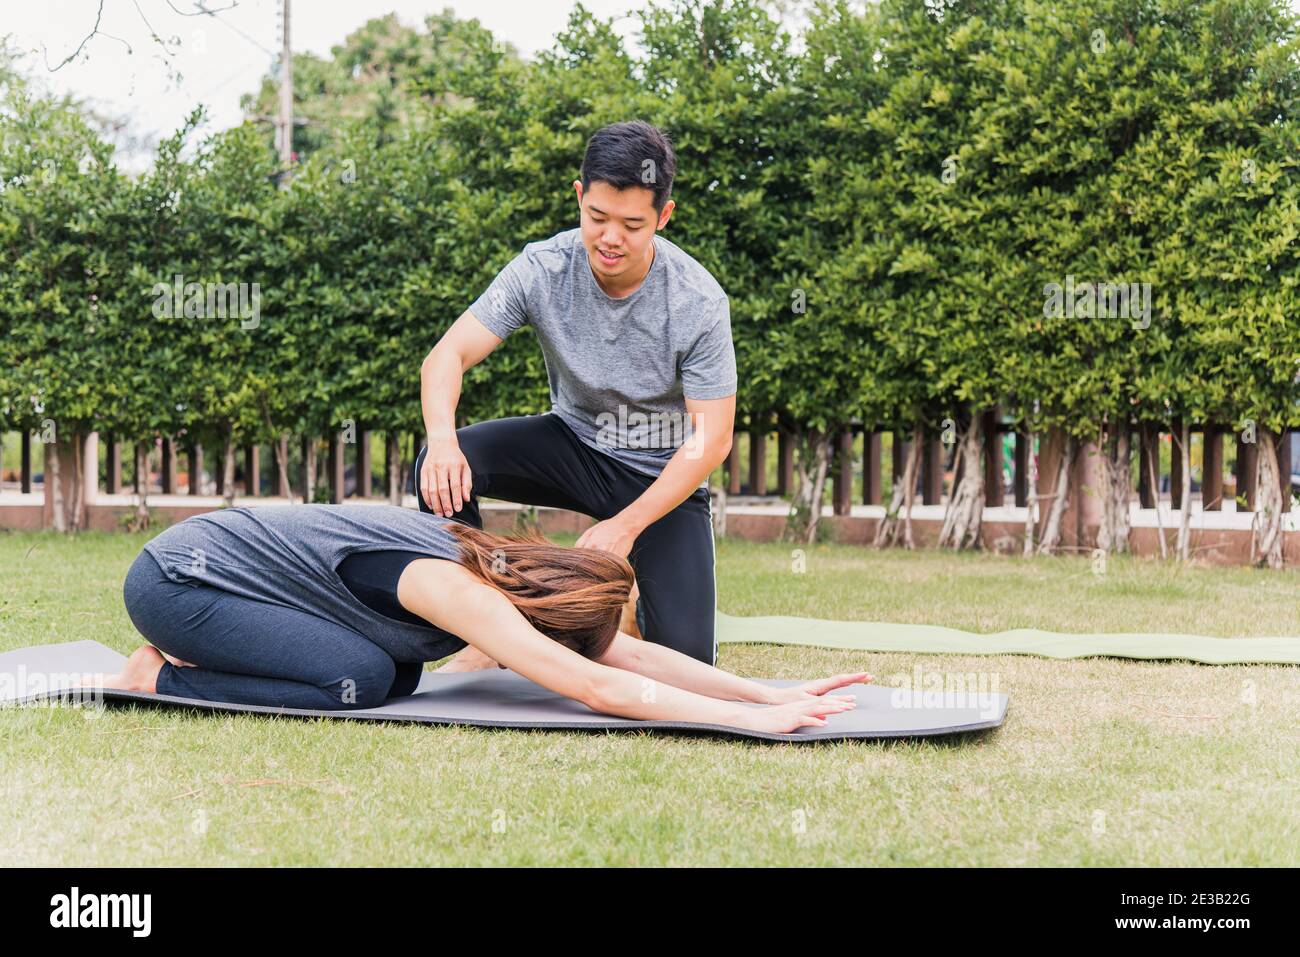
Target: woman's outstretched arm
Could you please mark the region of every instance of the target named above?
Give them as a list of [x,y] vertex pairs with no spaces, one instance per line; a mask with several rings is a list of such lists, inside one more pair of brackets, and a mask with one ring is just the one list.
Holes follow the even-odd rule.
[[811,698],[768,708],[754,708],[738,702],[718,699],[681,689],[659,680],[587,659],[536,630],[501,591],[486,584],[457,564],[433,559],[411,562],[399,583],[400,603],[435,625],[454,634],[508,668],[557,693],[579,701],[595,711],[640,720],[673,720],[784,732],[800,727],[825,725],[824,716],[854,707],[854,702],[831,698]]
[[778,704],[824,694],[837,688],[856,683],[869,683],[874,678],[866,672],[839,674],[828,678],[783,688],[775,688],[752,681],[717,668],[663,645],[635,638],[620,631],[605,655],[599,659],[601,663],[640,674],[682,689],[725,700]]

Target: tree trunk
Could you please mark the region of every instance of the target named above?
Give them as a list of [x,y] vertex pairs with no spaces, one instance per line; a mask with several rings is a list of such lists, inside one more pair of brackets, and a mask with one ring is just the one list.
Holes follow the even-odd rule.
[[[276,493],[283,491],[290,504],[294,503],[288,471],[288,437],[279,432],[275,445],[278,476],[280,486]],[[272,422],[269,411],[264,401],[262,404],[263,418],[268,434],[277,434]]]
[[73,470],[71,516],[71,530],[75,532],[81,530],[84,524],[84,473],[85,469],[83,460],[84,454],[83,446],[84,438],[79,432],[73,435]]
[[315,436],[305,437],[302,443],[302,448],[304,456],[303,468],[304,478],[304,503],[314,503],[317,477],[317,442]]
[[796,432],[796,487],[787,521],[784,537],[805,544],[814,544],[821,515],[825,483],[831,460],[832,432],[812,429]]
[[[913,427],[913,433],[902,475],[892,488],[890,505],[877,530],[873,543],[876,548],[889,547],[899,543],[901,527],[903,546],[910,549],[914,547],[911,524],[911,510],[915,495],[916,476],[920,465],[923,448],[924,427],[918,423]],[[899,518],[900,510],[904,515],[904,520],[900,527]]]
[[517,534],[530,531],[542,532],[539,514],[535,505],[524,505],[516,512],[513,529]]
[[1150,476],[1151,494],[1155,506],[1160,553],[1162,560],[1167,559],[1168,555],[1167,542],[1164,534],[1158,474],[1159,468],[1159,446],[1158,441],[1151,441],[1148,446],[1148,463],[1145,469],[1140,468],[1140,475],[1144,472]]
[[1069,492],[1069,479],[1078,446],[1074,436],[1067,434],[1058,465],[1056,479],[1051,496],[1052,500],[1042,537],[1039,543],[1037,555],[1051,555],[1056,554],[1061,538],[1061,522]]
[[135,461],[136,485],[139,491],[135,514],[128,525],[130,531],[143,531],[149,528],[151,519],[147,504],[148,488],[148,443],[139,440],[135,445]]
[[981,416],[976,412],[972,412],[971,419],[959,443],[959,453],[962,460],[961,479],[950,496],[939,538],[939,546],[960,550],[968,547],[979,548],[982,513],[985,499],[984,476],[981,460],[982,435]]
[[1257,508],[1252,521],[1252,563],[1277,570],[1284,566],[1281,524],[1283,496],[1277,451],[1276,434],[1265,428],[1259,428],[1257,437],[1259,446],[1256,457],[1257,477],[1256,498]]
[[1121,417],[1121,421],[1108,428],[1103,447],[1102,464],[1103,492],[1103,513],[1098,535],[1098,547],[1105,553],[1113,552],[1120,554],[1128,552],[1130,523],[1129,518],[1129,503],[1131,483],[1131,469],[1130,460],[1131,442],[1128,422]]
[[[387,495],[389,503],[395,505],[400,505],[402,498],[402,489],[400,479],[400,437],[398,432],[390,429],[385,433],[386,453],[386,467]],[[416,494],[418,499],[420,493],[417,480]]]
[[399,469],[399,487],[403,490],[410,484],[418,492],[419,476],[413,475],[415,467],[415,460],[421,445],[422,439],[418,432],[407,433],[410,441],[411,456],[409,466],[404,461],[404,457],[399,455],[398,459]]
[[717,485],[712,487],[711,492],[715,500],[712,521],[714,534],[718,538],[726,537],[727,511],[727,482],[721,482]]
[[1185,562],[1190,559],[1190,523],[1191,501],[1190,462],[1190,423],[1185,415],[1179,421],[1179,430],[1176,441],[1178,446],[1176,451],[1179,456],[1181,465],[1181,494],[1177,549],[1179,559]]
[[288,460],[289,448],[287,435],[281,434],[276,438],[276,457],[279,486],[278,491],[283,491],[290,504],[294,503],[288,469]]
[[1025,465],[1027,473],[1026,480],[1026,503],[1025,536],[1022,557],[1029,558],[1033,556],[1036,523],[1037,491],[1037,457],[1034,450],[1035,433],[1027,428],[1025,434]]
[[67,531],[67,517],[64,509],[58,447],[58,429],[55,425],[53,442],[43,443],[44,466],[43,464],[44,480],[49,488],[53,512],[52,517],[53,528],[56,532],[63,533]]
[[224,493],[223,500],[226,507],[232,507],[235,499],[235,453],[236,447],[232,431],[225,436],[223,447],[223,485]]

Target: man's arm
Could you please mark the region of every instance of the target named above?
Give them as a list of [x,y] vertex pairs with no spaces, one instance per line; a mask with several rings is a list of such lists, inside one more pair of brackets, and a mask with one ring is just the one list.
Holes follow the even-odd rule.
[[503,341],[486,327],[467,309],[439,340],[421,365],[421,407],[427,434],[425,466],[417,484],[426,503],[438,513],[448,515],[459,510],[470,495],[472,475],[455,439],[455,412],[460,396],[464,372],[481,361]]
[[674,454],[659,476],[641,495],[612,518],[588,528],[574,547],[603,547],[625,556],[640,533],[691,495],[726,458],[731,449],[734,426],[736,398],[735,394],[723,398],[706,400],[684,399],[693,427],[693,434]]
[[729,300],[724,294],[707,305],[713,316],[711,323],[682,359],[680,373],[685,407],[693,425],[692,436],[679,448],[653,483],[633,502],[611,519],[590,527],[578,541],[579,546],[603,548],[626,557],[640,533],[689,497],[727,456],[731,449],[734,426],[737,381],[736,364],[730,326]]

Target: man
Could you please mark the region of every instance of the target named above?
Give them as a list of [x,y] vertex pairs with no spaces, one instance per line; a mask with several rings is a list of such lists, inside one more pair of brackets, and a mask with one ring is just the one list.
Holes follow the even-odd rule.
[[[637,621],[642,637],[711,664],[716,664],[714,542],[707,478],[731,450],[737,380],[727,296],[709,272],[678,246],[655,234],[666,226],[675,205],[670,196],[676,161],[669,138],[648,123],[633,121],[606,126],[589,139],[576,190],[581,225],[525,247],[436,344],[421,366],[422,406],[428,438],[413,471],[421,509],[482,526],[478,496],[578,511],[599,520],[581,535],[576,546],[608,550],[628,559],[638,575]],[[454,429],[463,372],[482,360],[514,330],[527,323],[533,326],[545,357],[553,410],[541,415],[505,418]],[[468,648],[447,669],[467,670],[496,664]]]

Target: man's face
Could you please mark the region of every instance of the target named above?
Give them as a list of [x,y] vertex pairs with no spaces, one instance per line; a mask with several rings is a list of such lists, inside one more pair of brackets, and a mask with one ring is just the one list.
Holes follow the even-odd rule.
[[653,204],[654,194],[649,188],[635,187],[619,190],[605,182],[593,181],[585,193],[579,180],[574,185],[579,201],[581,234],[593,272],[602,279],[615,281],[628,274],[643,274],[651,262],[653,237],[656,230],[663,227],[670,217],[674,204],[671,200],[666,203],[662,212],[657,214]]

